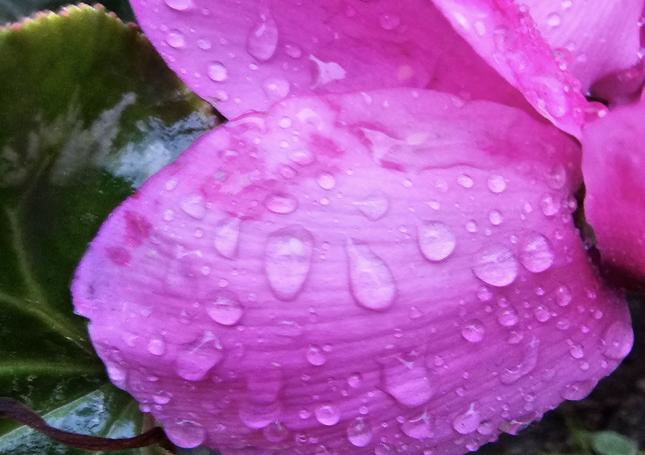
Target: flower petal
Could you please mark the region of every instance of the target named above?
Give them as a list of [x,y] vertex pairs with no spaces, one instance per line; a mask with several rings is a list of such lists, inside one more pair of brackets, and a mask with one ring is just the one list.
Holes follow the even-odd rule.
[[474,48],[487,61],[509,82],[520,90],[529,102],[544,116],[560,128],[576,137],[580,137],[580,130],[584,120],[584,113],[588,108],[587,103],[582,94],[580,82],[555,58],[553,51],[537,29],[531,17],[513,0],[437,0],[435,3],[451,22],[455,28]]
[[279,103],[267,114],[245,116],[204,137],[174,163],[152,178],[108,219],[80,265],[72,288],[76,310],[91,320],[89,333],[115,384],[129,391],[165,428],[176,445],[187,447],[205,444],[226,454],[274,449],[296,454],[331,453],[416,453],[430,448],[441,454],[459,454],[495,439],[500,432],[515,432],[563,400],[583,398],[630,350],[633,334],[623,298],[602,286],[572,223],[570,194],[579,184],[579,152],[574,142],[555,128],[541,124],[519,110],[488,102],[456,103],[453,95],[408,89],[388,90],[292,99]]
[[334,93],[402,86],[438,89],[474,99],[485,99],[530,109],[520,95],[477,55],[461,37],[457,35],[431,2],[423,0],[404,0],[396,2],[367,2],[359,0],[314,2],[295,0],[276,0],[269,3],[262,0],[131,0],[132,5],[146,34],[166,61],[193,91],[214,104],[229,119],[251,111],[262,111],[289,94]]
[[551,47],[566,63],[569,70],[580,82],[585,93],[595,82],[612,73],[628,69],[639,62],[640,26],[639,21],[644,4],[643,0],[606,1],[602,0],[583,1],[563,0],[529,0],[524,2],[542,35]]
[[645,183],[642,172],[645,168],[645,144],[642,133],[642,126],[645,119],[645,101],[636,104],[617,108],[609,112],[606,117],[588,125],[584,130],[583,143],[583,169],[586,187],[585,212],[588,222],[592,225],[600,251],[604,259],[611,265],[641,278],[645,276],[645,215],[643,211],[643,201],[645,197]]

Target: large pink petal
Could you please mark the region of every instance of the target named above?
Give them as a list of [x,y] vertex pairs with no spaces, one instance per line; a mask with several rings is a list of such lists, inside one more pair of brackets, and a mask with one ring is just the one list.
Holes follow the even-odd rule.
[[463,102],[452,95],[408,89],[391,90],[292,99],[279,103],[266,115],[247,115],[204,137],[172,165],[163,170],[111,215],[80,265],[72,290],[77,311],[90,319],[91,338],[114,383],[127,390],[164,425],[174,443],[187,447],[204,443],[228,453],[240,453],[347,454],[352,453],[451,454],[462,453],[497,438],[500,432],[514,433],[565,399],[582,399],[629,351],[633,335],[623,298],[602,286],[572,222],[573,191],[580,184],[578,147],[567,136],[515,109],[488,102]]
[[211,102],[227,117],[232,118],[250,111],[262,111],[285,96],[312,93],[333,93],[403,86],[438,89],[474,99],[485,99],[530,109],[520,95],[471,49],[430,2],[423,0],[402,0],[397,2],[350,0],[346,1],[254,0],[130,0],[141,26],[163,57],[192,90]]
[[643,138],[643,127],[645,120],[645,100],[633,105],[619,108],[612,111],[604,118],[588,125],[584,130],[583,145],[583,169],[586,187],[585,211],[588,221],[593,227],[601,254],[610,265],[628,272],[640,278],[645,277],[645,214],[642,203],[645,199],[645,180],[643,176],[645,168],[645,142]]
[[593,83],[610,74],[627,69],[638,63],[640,44],[640,26],[639,21],[643,7],[643,0],[526,0],[524,3],[542,35],[551,47],[563,60],[572,74],[580,81],[583,91],[587,91]]
[[528,13],[513,0],[436,0],[435,4],[440,8],[456,29],[503,77],[522,92],[529,103],[548,119],[565,131],[579,138],[586,111],[590,108],[582,94],[582,86],[573,74],[568,71],[563,60],[557,58],[552,49],[542,36]]

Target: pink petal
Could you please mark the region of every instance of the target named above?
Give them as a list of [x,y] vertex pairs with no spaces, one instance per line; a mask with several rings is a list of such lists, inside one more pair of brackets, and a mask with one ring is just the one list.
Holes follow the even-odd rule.
[[232,118],[250,111],[262,111],[285,96],[312,93],[337,93],[399,86],[429,88],[451,92],[467,98],[492,100],[530,110],[520,95],[471,49],[430,2],[423,0],[403,0],[395,2],[366,2],[361,0],[313,2],[294,0],[276,0],[269,3],[261,0],[131,0],[132,5],[146,34],[163,57],[192,90],[215,105],[225,116]]
[[160,172],[109,217],[81,263],[72,290],[77,311],[90,319],[91,338],[114,383],[130,392],[165,428],[176,445],[188,447],[204,444],[230,453],[266,453],[272,449],[291,454],[418,453],[427,448],[438,454],[460,454],[497,438],[500,432],[514,433],[565,399],[582,399],[629,351],[633,337],[624,299],[602,286],[572,222],[572,191],[580,185],[578,149],[572,139],[518,110],[487,102],[457,103],[453,95],[407,89],[388,90],[292,99],[277,104],[267,115],[247,115],[205,136],[174,163]]
[[542,35],[551,47],[566,63],[569,70],[580,81],[583,91],[587,91],[593,83],[612,73],[628,69],[639,62],[640,28],[639,21],[643,7],[643,0],[625,0],[617,1],[595,0],[580,1],[568,0],[528,0],[524,2]]
[[512,0],[437,0],[435,3],[451,22],[455,28],[474,48],[491,65],[510,83],[521,91],[528,101],[532,105],[544,116],[560,128],[576,137],[580,137],[580,130],[584,120],[584,114],[588,107],[581,91],[582,87],[579,81],[563,66],[563,62],[556,59],[552,49],[539,32],[530,16]]
[[643,123],[645,119],[645,101],[636,104],[615,109],[604,118],[588,125],[584,130],[583,145],[584,154],[583,165],[586,188],[585,213],[588,221],[593,227],[599,248],[603,257],[610,265],[642,278],[645,274],[645,215],[643,211],[643,200],[645,200],[645,183],[642,172],[645,168],[645,144],[643,140]]

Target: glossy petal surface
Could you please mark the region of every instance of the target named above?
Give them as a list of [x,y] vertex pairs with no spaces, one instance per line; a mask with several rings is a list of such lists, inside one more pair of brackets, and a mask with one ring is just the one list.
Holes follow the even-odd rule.
[[313,2],[294,0],[259,1],[205,0],[132,0],[132,6],[145,33],[171,67],[196,93],[213,103],[228,119],[252,111],[263,111],[286,96],[312,93],[336,93],[392,87],[417,87],[448,91],[467,98],[492,100],[530,110],[520,95],[471,49],[429,1],[415,0],[365,2],[361,0]]
[[585,211],[588,221],[593,227],[602,256],[611,265],[639,277],[645,276],[645,217],[643,211],[643,201],[645,197],[645,183],[643,179],[643,169],[645,169],[645,145],[642,130],[645,119],[645,103],[642,101],[634,105],[622,107],[610,112],[606,118],[596,121],[585,128],[583,140],[584,159],[583,166],[587,194],[585,202]]
[[558,127],[579,138],[584,118],[584,114],[588,107],[581,90],[582,86],[573,74],[568,71],[561,60],[557,59],[551,47],[541,34],[530,15],[513,0],[437,0],[435,4],[451,22],[455,28],[487,62],[491,64],[507,81],[520,90],[530,104]]
[[186,448],[204,443],[228,453],[266,453],[269,448],[297,454],[332,453],[418,453],[427,448],[438,454],[460,454],[496,438],[500,432],[515,432],[565,399],[580,399],[628,353],[633,339],[624,300],[603,287],[587,257],[571,218],[571,191],[580,184],[578,148],[567,136],[518,110],[487,102],[464,102],[451,95],[405,88],[355,94],[296,98],[278,104],[266,115],[247,115],[207,135],[115,211],[92,244],[77,273],[73,288],[76,310],[90,319],[91,337],[114,382],[132,393],[165,427],[172,441]]

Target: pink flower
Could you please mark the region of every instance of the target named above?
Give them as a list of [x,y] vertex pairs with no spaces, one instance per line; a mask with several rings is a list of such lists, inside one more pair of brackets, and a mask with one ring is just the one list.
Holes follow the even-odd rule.
[[628,353],[634,339],[624,297],[601,279],[574,224],[575,192],[587,183],[586,211],[608,262],[637,276],[645,274],[642,156],[638,122],[645,114],[640,104],[608,111],[582,96],[598,81],[615,102],[631,100],[634,90],[616,81],[638,66],[640,0],[579,5],[569,1],[527,1],[528,11],[509,0],[300,1],[132,0],[142,28],[172,68],[195,91],[233,120],[200,139],[175,162],[158,173],[109,217],[80,265],[72,288],[77,311],[90,319],[90,335],[115,384],[131,393],[163,426],[178,447],[211,446],[225,454],[260,453],[318,454],[465,453],[497,438],[501,432],[514,433],[563,401],[583,399]]

